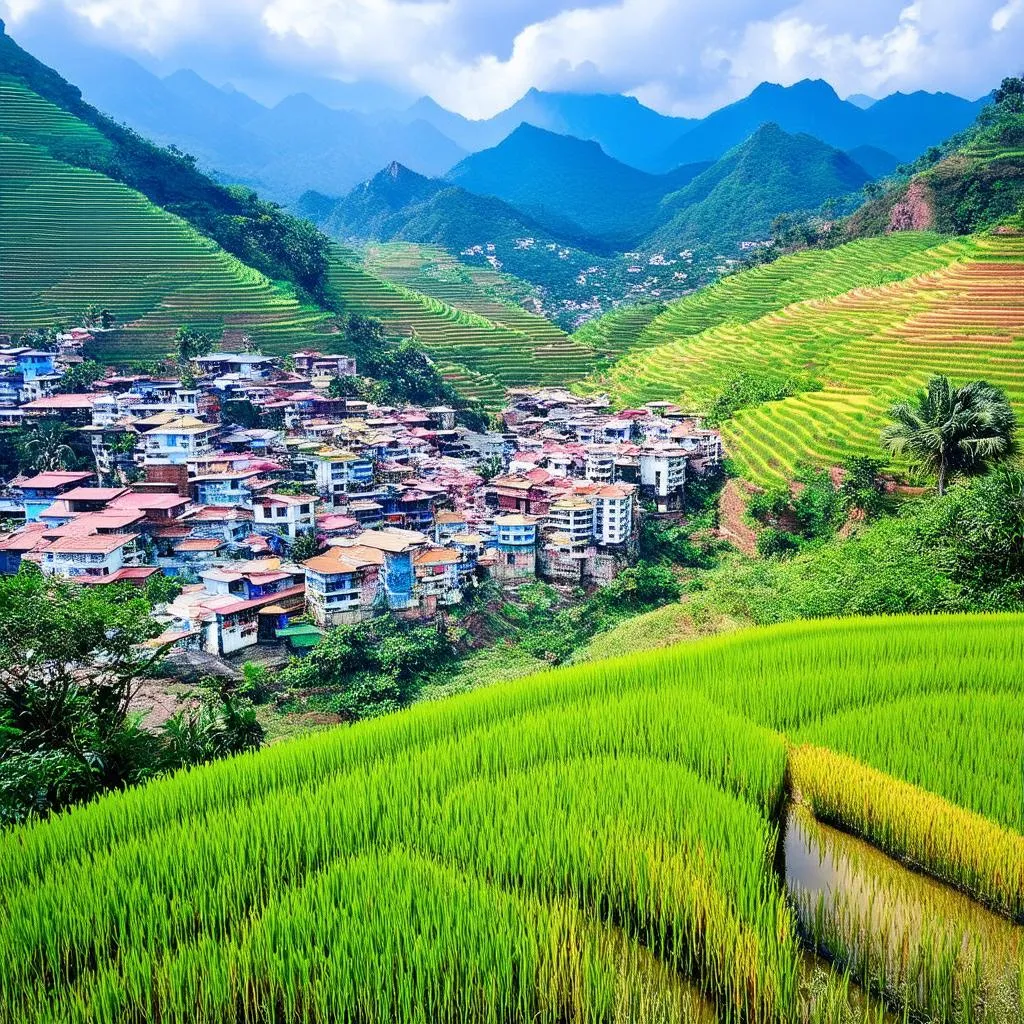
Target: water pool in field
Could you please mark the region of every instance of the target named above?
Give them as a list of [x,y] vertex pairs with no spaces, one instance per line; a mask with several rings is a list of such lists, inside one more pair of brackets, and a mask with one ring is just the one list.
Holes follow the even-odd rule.
[[944,884],[908,868],[862,840],[817,821],[805,807],[791,803],[785,817],[780,844],[780,869],[806,938],[815,949],[851,969],[853,976],[894,1005],[908,1008],[916,1019],[1016,1024],[1024,1018],[1024,929]]

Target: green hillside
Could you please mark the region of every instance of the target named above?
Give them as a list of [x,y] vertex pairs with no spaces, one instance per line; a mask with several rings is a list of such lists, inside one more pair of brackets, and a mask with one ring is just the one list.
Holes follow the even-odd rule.
[[599,363],[593,348],[578,343],[548,321],[506,303],[470,298],[465,289],[432,289],[436,295],[446,292],[450,300],[426,295],[373,274],[348,256],[339,256],[331,261],[327,299],[339,309],[379,317],[393,333],[409,335],[420,341],[443,374],[468,397],[479,399],[492,409],[500,406],[506,387],[534,384],[557,385],[581,378]]
[[[0,837],[0,1022],[102,1024],[127,1021],[490,1022],[653,1022],[783,1024],[879,1019],[848,981],[804,954],[801,934],[875,987],[906,1020],[1013,1022],[1020,1015],[1019,954],[1010,924],[955,891],[889,865],[875,877],[863,868],[879,852],[861,843],[844,857],[862,900],[815,904],[812,891],[783,889],[802,835],[812,864],[816,842],[855,843],[821,823],[831,822],[947,881],[1010,917],[1024,911],[1024,822],[1019,804],[1024,617],[1004,615],[822,621],[748,631],[643,655],[565,669],[292,741],[128,790]],[[873,908],[884,902],[895,914],[882,923]],[[803,804],[787,809],[790,782]]]
[[508,385],[559,383],[582,376],[597,364],[593,349],[577,344],[546,320],[505,302],[462,303],[462,308],[384,280],[362,267],[353,253],[330,248],[319,304],[303,299],[293,284],[275,282],[230,254],[189,222],[119,181],[79,164],[113,159],[117,148],[104,133],[9,77],[0,77],[0,212],[3,216],[0,250],[6,272],[0,280],[0,332],[14,334],[78,316],[90,302],[109,307],[118,318],[120,329],[105,335],[91,355],[109,362],[161,357],[172,348],[174,332],[181,324],[245,333],[266,352],[282,352],[309,345],[336,349],[341,339],[332,333],[337,311],[379,315],[393,333],[417,336],[445,374],[467,396],[497,408]]
[[839,200],[860,190],[871,176],[845,154],[806,134],[790,135],[774,124],[766,124],[676,193],[667,196],[661,203],[660,226],[644,241],[648,247],[709,245],[723,253],[734,253],[740,241],[768,239],[772,221],[777,215],[798,210],[815,211],[828,199]]
[[855,242],[829,250],[810,250],[734,276],[670,307],[641,332],[636,348],[589,385],[608,390],[625,405],[666,398],[705,413],[740,375],[787,378],[795,395],[741,410],[721,425],[730,450],[744,474],[758,483],[792,475],[801,463],[832,465],[857,452],[882,457],[878,437],[888,407],[921,386],[930,374],[943,372],[959,380],[981,376],[1005,388],[1019,408],[1024,399],[1024,237],[974,236],[943,241],[933,235],[905,233]]
[[[142,195],[102,175],[56,161],[42,150],[0,133],[0,260],[5,268],[0,278],[0,331],[14,335],[61,320],[73,321],[90,302],[115,310],[121,329],[105,335],[93,354],[106,361],[163,357],[172,347],[176,327],[188,323],[218,332],[223,328],[243,331],[268,352],[330,342],[328,316],[323,310],[297,300],[293,288],[277,285],[224,251],[185,221],[155,206]],[[46,131],[63,131],[88,145],[96,142],[89,129],[68,118],[57,118],[55,109],[39,99],[32,105]],[[0,99],[0,110],[9,96],[8,89]]]

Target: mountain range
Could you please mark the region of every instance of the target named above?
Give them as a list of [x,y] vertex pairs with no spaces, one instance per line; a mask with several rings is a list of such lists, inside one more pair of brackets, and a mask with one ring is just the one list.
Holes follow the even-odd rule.
[[555,134],[598,143],[607,156],[635,170],[661,176],[685,165],[715,161],[770,121],[787,132],[811,134],[839,150],[860,152],[863,166],[874,175],[908,161],[972,123],[980,104],[945,93],[896,94],[877,100],[859,95],[843,101],[825,81],[805,81],[786,87],[764,83],[746,97],[698,120],[662,115],[629,96],[530,91],[509,108],[485,120],[470,120],[425,97],[404,108],[364,110],[340,109],[357,94],[334,80],[310,78],[308,91],[267,106],[230,87],[218,87],[185,69],[163,78],[115,51],[57,35],[32,44],[56,69],[78,84],[86,100],[156,141],[175,145],[197,157],[201,166],[226,180],[249,184],[276,201],[291,203],[309,189],[340,197],[394,160],[426,176],[441,176],[470,154],[494,148],[524,123]]

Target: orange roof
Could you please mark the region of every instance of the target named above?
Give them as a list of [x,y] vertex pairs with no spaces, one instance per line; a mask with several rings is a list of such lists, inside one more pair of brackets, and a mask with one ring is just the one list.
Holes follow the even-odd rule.
[[99,553],[108,554],[124,546],[135,539],[134,535],[128,534],[106,534],[104,535],[93,535],[82,537],[61,537],[54,541],[46,551],[60,553]]
[[462,559],[462,553],[456,549],[444,548],[435,548],[416,553],[413,560],[416,565],[435,564],[451,564],[460,562]]
[[224,540],[216,538],[189,538],[172,545],[176,551],[215,551],[226,544]]

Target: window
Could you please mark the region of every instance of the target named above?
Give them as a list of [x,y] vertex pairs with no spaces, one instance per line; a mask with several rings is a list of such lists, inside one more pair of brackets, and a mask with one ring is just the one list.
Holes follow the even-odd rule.
[[276,512],[277,518],[285,518],[287,515],[287,508],[282,506],[277,508]]

